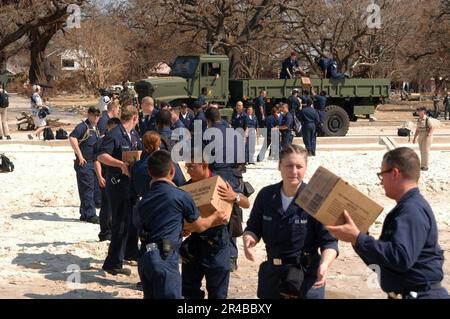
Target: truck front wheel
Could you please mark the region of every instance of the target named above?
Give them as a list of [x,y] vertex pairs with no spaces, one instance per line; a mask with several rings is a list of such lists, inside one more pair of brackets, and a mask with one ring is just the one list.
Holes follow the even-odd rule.
[[342,108],[334,105],[326,106],[325,113],[325,119],[324,123],[323,130],[325,136],[345,136],[349,129],[349,124],[350,120],[348,115],[346,111]]

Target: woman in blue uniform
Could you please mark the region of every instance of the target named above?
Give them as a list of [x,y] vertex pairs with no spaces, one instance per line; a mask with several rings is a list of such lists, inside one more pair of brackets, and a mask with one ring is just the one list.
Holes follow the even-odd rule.
[[287,145],[280,152],[279,168],[282,178],[281,182],[264,188],[259,192],[251,212],[244,235],[244,247],[246,258],[255,261],[252,249],[262,238],[265,242],[267,255],[267,260],[260,265],[258,277],[258,287],[257,296],[262,299],[293,298],[322,299],[325,294],[325,285],[328,268],[337,256],[338,252],[337,240],[333,238],[323,225],[308,214],[295,203],[295,199],[300,191],[306,186],[302,181],[307,168],[307,150],[297,145]]
[[255,164],[254,158],[256,142],[256,139],[259,135],[259,124],[257,118],[254,114],[253,106],[249,106],[247,109],[247,120],[246,143],[246,147],[245,151],[246,153],[246,163]]

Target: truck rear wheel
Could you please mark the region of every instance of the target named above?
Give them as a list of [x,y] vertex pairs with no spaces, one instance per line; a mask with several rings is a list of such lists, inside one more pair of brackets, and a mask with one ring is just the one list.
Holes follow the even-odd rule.
[[349,124],[350,120],[348,115],[346,111],[342,108],[334,105],[326,106],[325,113],[325,119],[324,123],[323,130],[325,136],[345,136],[349,129]]

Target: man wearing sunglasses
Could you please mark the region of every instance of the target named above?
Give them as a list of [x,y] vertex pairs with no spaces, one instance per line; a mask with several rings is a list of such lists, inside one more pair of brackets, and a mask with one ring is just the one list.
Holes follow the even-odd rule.
[[352,243],[356,252],[367,265],[376,265],[380,268],[379,278],[381,287],[391,299],[449,299],[448,291],[440,285],[443,278],[443,252],[438,243],[438,230],[433,212],[429,204],[420,193],[418,186],[420,174],[420,161],[416,153],[411,148],[398,148],[385,154],[383,158],[381,169],[378,175],[385,190],[386,196],[396,201],[397,205],[386,217],[379,240],[360,232],[348,213],[344,212],[346,223],[340,226],[331,226],[327,227],[331,234],[340,240]]

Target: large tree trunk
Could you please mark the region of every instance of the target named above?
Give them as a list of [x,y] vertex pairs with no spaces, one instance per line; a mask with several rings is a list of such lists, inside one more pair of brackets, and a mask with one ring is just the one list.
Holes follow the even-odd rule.
[[60,28],[60,24],[55,24],[49,26],[38,28],[33,29],[29,32],[30,48],[30,60],[31,62],[29,70],[29,79],[31,84],[46,82],[45,67],[45,50],[49,42],[53,36]]
[[6,73],[7,59],[5,55],[1,50],[0,52],[0,75]]

